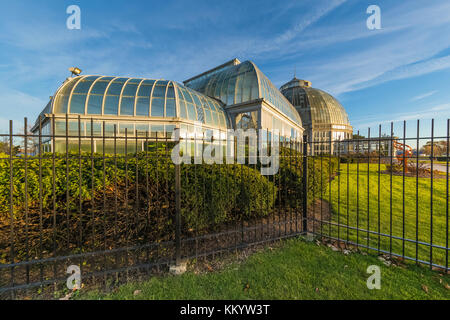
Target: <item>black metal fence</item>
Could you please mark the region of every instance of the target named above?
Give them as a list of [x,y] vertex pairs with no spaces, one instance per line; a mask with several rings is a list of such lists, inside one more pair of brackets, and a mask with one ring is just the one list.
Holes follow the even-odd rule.
[[[44,132],[40,123],[36,135],[15,132],[11,121],[9,133],[2,135],[4,152],[0,154],[0,294],[3,299],[38,295],[59,297],[65,293],[68,267],[74,265],[80,267],[83,284],[101,284],[108,288],[118,284],[167,271],[169,267],[185,260],[213,257],[220,254],[299,235],[309,234],[336,242],[336,246],[350,246],[376,253],[399,257],[448,271],[449,201],[449,124],[447,120],[446,135],[434,135],[434,122],[431,123],[431,135],[420,136],[418,122],[415,137],[407,137],[405,122],[402,138],[395,136],[392,123],[390,135],[383,135],[381,128],[374,138],[368,129],[366,138],[358,135],[353,140],[337,140],[331,132],[318,141],[287,139],[266,133],[262,144],[280,165],[276,174],[263,176],[261,163],[252,159],[253,144],[247,139],[243,148],[245,162],[237,163],[238,139],[233,138],[232,161],[227,162],[224,156],[228,142],[223,138],[211,140],[201,136],[185,136],[174,142],[172,135],[124,130],[122,134],[115,126],[112,134],[106,132],[103,122],[101,135],[95,134],[93,119],[89,131],[82,133],[82,125],[78,117],[78,132],[70,132],[66,117],[66,133]],[[172,149],[181,145],[181,156],[191,151],[192,164],[173,164]],[[195,160],[193,155],[201,154],[208,146],[218,163],[209,163],[206,159]]]

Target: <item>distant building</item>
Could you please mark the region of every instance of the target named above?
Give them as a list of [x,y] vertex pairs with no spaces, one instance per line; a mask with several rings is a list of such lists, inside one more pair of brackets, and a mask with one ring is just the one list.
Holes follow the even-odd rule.
[[379,153],[384,157],[395,156],[399,150],[395,146],[393,141],[397,141],[401,142],[397,136],[390,136],[384,135],[380,137],[373,137],[369,138],[365,137],[355,137],[351,140],[339,142],[340,153],[344,154],[348,152],[352,153],[365,154],[374,152],[378,154]]

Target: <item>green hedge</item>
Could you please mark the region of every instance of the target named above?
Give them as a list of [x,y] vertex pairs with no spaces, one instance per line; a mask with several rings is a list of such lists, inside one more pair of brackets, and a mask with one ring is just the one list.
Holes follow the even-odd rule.
[[[103,159],[101,154],[79,153],[59,154],[44,154],[41,159],[30,156],[27,161],[28,224],[25,215],[25,162],[23,158],[14,158],[13,163],[13,198],[16,256],[25,255],[25,228],[28,227],[28,241],[30,253],[37,256],[41,249],[65,252],[68,247],[77,248],[82,244],[86,248],[100,246],[115,247],[151,241],[161,241],[173,239],[175,206],[175,169],[166,148],[162,148],[146,153],[111,156]],[[261,176],[258,167],[238,164],[226,165],[181,165],[181,200],[183,232],[199,234],[209,232],[230,222],[251,220],[264,217],[273,212],[273,207],[300,210],[303,196],[303,171],[301,154],[289,149],[281,148],[280,169],[276,176]],[[10,239],[10,215],[9,210],[10,188],[10,162],[7,154],[0,154],[0,260],[4,260],[9,253]],[[311,158],[309,160],[309,201],[312,201],[313,192],[319,196],[321,186],[325,191],[331,173],[336,173],[337,159]],[[57,241],[57,248],[52,247]]]
[[[115,157],[109,156],[104,161],[101,154],[69,153],[67,160],[64,154],[59,154],[53,159],[51,154],[44,154],[40,161],[36,156],[27,159],[28,221],[25,215],[25,162],[23,158],[13,159],[13,201],[16,250],[25,253],[25,230],[28,226],[28,240],[31,251],[38,252],[41,246],[41,229],[43,234],[42,247],[46,250],[53,247],[54,238],[62,251],[66,245],[76,247],[83,243],[85,247],[91,247],[106,241],[113,247],[138,242],[169,240],[173,238],[175,206],[175,172],[173,163],[165,150]],[[255,169],[238,165],[181,165],[181,201],[183,230],[199,233],[231,221],[252,219],[268,215],[275,201],[276,187]],[[0,253],[7,254],[10,241],[10,162],[7,154],[0,154]],[[42,198],[42,209],[39,204]]]

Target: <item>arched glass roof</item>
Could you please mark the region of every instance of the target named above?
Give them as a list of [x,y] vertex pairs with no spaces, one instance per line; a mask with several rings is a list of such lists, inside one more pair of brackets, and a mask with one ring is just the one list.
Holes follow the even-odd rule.
[[228,120],[224,110],[219,102],[213,99],[173,81],[101,76],[78,76],[80,77],[69,78],[58,90],[47,109],[46,113],[61,114],[76,114],[88,116],[128,116],[157,119],[171,118],[180,118],[199,122],[211,126],[226,129],[228,125]]
[[231,65],[225,68],[220,71],[205,75],[195,79],[186,81],[185,85],[208,96],[218,99],[226,105],[230,105],[242,103],[262,98],[269,102],[276,108],[283,113],[290,119],[299,125],[302,125],[300,117],[297,111],[291,104],[259,69],[250,61],[246,61],[236,65]]
[[280,90],[284,95],[297,109],[301,116],[304,125],[318,124],[335,125],[341,125],[350,126],[348,116],[343,106],[339,102],[339,101],[327,93],[321,90],[302,85],[299,85],[301,80],[295,79],[290,82],[282,86]]

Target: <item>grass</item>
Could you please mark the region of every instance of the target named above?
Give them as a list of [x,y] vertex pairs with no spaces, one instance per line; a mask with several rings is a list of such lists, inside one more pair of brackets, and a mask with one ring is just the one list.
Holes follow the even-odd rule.
[[[417,182],[415,177],[392,176],[392,201],[390,193],[391,175],[381,173],[378,178],[378,164],[366,164],[340,164],[341,174],[334,179],[330,186],[331,190],[331,198],[329,189],[323,198],[331,201],[333,213],[333,221],[353,227],[357,227],[386,234],[416,240],[416,231],[419,242],[431,243],[441,246],[446,247],[447,220],[446,213],[446,179],[419,178]],[[437,248],[430,249],[429,245],[419,244],[416,251],[416,243],[394,239],[390,240],[389,236],[382,236],[378,240],[378,235],[324,224],[322,228],[323,233],[344,239],[377,248],[379,243],[380,249],[426,261],[432,260],[435,264],[445,266],[448,253],[445,249]],[[431,183],[433,183],[433,198],[431,198]],[[385,170],[385,165],[381,165],[381,171]],[[378,179],[380,179],[380,190],[378,186]]]
[[[141,283],[132,283],[119,287],[113,294],[103,294],[97,291],[91,291],[78,295],[77,299],[249,299],[449,299],[450,295],[445,286],[450,280],[448,275],[441,275],[426,268],[410,264],[402,266],[386,266],[375,256],[352,253],[348,255],[333,251],[328,247],[299,239],[283,241],[280,247],[273,249],[266,247],[263,251],[253,254],[241,264],[235,263],[220,271],[197,274],[191,271],[179,276],[160,276]],[[365,284],[369,275],[366,271],[369,265],[378,265],[381,269],[381,290],[369,290]],[[138,294],[134,294],[136,290],[140,290]]]

